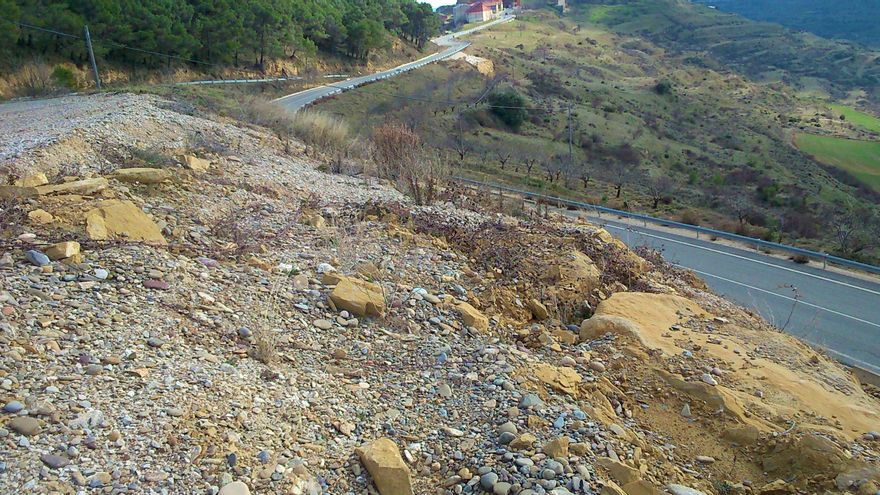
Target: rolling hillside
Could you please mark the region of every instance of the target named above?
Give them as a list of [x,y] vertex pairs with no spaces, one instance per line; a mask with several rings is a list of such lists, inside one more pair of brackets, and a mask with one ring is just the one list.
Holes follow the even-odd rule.
[[[563,18],[548,11],[530,13],[513,23],[475,36],[471,53],[494,61],[495,75],[487,78],[462,62],[439,65],[338,96],[318,106],[326,112],[344,115],[363,135],[380,122],[393,118],[412,125],[462,173],[621,208],[626,208],[868,259],[878,256],[873,246],[845,244],[835,238],[833,222],[848,211],[868,206],[870,215],[877,216],[877,195],[858,170],[815,159],[792,145],[795,133],[835,134],[842,125],[825,104],[829,117],[823,121],[806,114],[818,101],[781,82],[761,83],[734,73],[709,53],[700,58],[625,32],[640,32],[655,21],[654,14],[630,17],[626,24],[610,20],[618,6],[576,8],[573,16]],[[510,90],[523,96],[527,108],[524,124],[514,130],[486,105],[486,95]],[[573,162],[568,161],[568,103],[572,105]]]
[[851,91],[864,92],[867,103],[876,107],[880,102],[880,52],[822,38],[812,34],[789,30],[775,24],[750,21],[745,18],[681,0],[628,0],[620,2],[579,2],[577,11],[582,21],[606,26],[619,33],[641,36],[685,58],[688,63],[718,70],[731,69],[756,81],[782,81],[797,89],[844,98]]
[[776,23],[797,30],[804,30],[826,38],[846,40],[880,48],[880,23],[877,19],[878,3],[868,0],[695,0],[699,3],[714,6],[723,11],[735,13],[751,19]]

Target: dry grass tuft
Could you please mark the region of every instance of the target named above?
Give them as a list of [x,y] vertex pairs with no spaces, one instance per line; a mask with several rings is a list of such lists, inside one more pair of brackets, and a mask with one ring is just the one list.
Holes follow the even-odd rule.
[[282,276],[276,276],[273,281],[267,306],[265,305],[259,321],[255,327],[253,334],[253,342],[252,357],[270,367],[277,364],[280,360],[278,352],[278,341],[272,323],[277,314],[278,308],[278,294],[282,285],[286,282],[286,277]]
[[261,324],[255,328],[253,335],[254,340],[253,357],[267,366],[276,365],[279,361],[279,356],[277,350],[277,341],[274,333],[271,328]]
[[292,127],[293,134],[304,142],[311,145],[322,149],[326,152],[330,152],[345,149],[353,141],[351,131],[347,124],[342,120],[327,114],[315,111],[304,110],[297,113],[293,116]]
[[284,142],[288,152],[290,151],[290,138],[296,138],[323,154],[334,155],[348,148],[353,140],[350,129],[343,120],[320,112],[305,110],[293,114],[282,107],[271,102],[263,100],[254,100],[245,104],[242,110],[243,119],[253,124],[269,128]]

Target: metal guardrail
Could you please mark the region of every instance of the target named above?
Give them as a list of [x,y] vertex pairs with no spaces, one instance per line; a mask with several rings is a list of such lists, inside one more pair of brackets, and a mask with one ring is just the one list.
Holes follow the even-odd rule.
[[[274,82],[297,81],[305,80],[305,77],[299,76],[289,76],[287,77],[279,77],[252,79],[236,79],[204,80],[192,81],[173,83],[173,85],[180,86],[207,85],[234,84],[263,83]],[[329,79],[334,78],[346,78],[351,76],[343,74],[331,74],[322,76],[321,78]]]
[[456,181],[477,186],[482,186],[522,195],[527,198],[540,199],[578,208],[597,211],[659,225],[675,227],[726,239],[743,242],[760,247],[808,257],[820,261],[865,271],[874,274],[880,274],[880,267],[843,258],[824,253],[727,232],[683,223],[636,213],[566,199],[508,187],[497,184],[478,181],[461,177],[452,177]]

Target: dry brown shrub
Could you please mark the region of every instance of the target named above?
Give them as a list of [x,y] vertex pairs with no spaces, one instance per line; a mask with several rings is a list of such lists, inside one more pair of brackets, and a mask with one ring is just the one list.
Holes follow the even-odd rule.
[[442,182],[447,173],[446,168],[441,158],[435,154],[426,150],[419,136],[413,129],[399,122],[390,122],[380,126],[375,130],[372,138],[374,159],[379,177],[393,181],[401,191],[409,195],[419,205],[432,204],[437,197]]
[[693,210],[686,210],[681,213],[680,221],[683,223],[696,226],[700,225],[701,219],[699,213]]
[[25,96],[33,97],[46,95],[52,92],[54,88],[52,80],[52,67],[45,63],[40,61],[36,61],[23,65],[13,85],[16,89],[16,93]]

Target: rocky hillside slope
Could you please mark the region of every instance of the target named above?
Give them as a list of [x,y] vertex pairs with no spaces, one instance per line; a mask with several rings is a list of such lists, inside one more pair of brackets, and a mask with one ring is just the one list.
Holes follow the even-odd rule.
[[116,94],[17,103],[0,106],[1,235],[0,261],[0,493],[16,493],[427,494],[522,494],[875,493],[880,479],[880,402],[836,363],[706,290],[700,281],[649,254],[639,257],[598,227],[555,219],[512,218],[474,207],[480,199],[449,190],[446,204],[416,208],[396,191],[374,180],[326,174],[296,146],[290,154],[270,132],[219,119],[194,116],[185,107],[153,97]]

